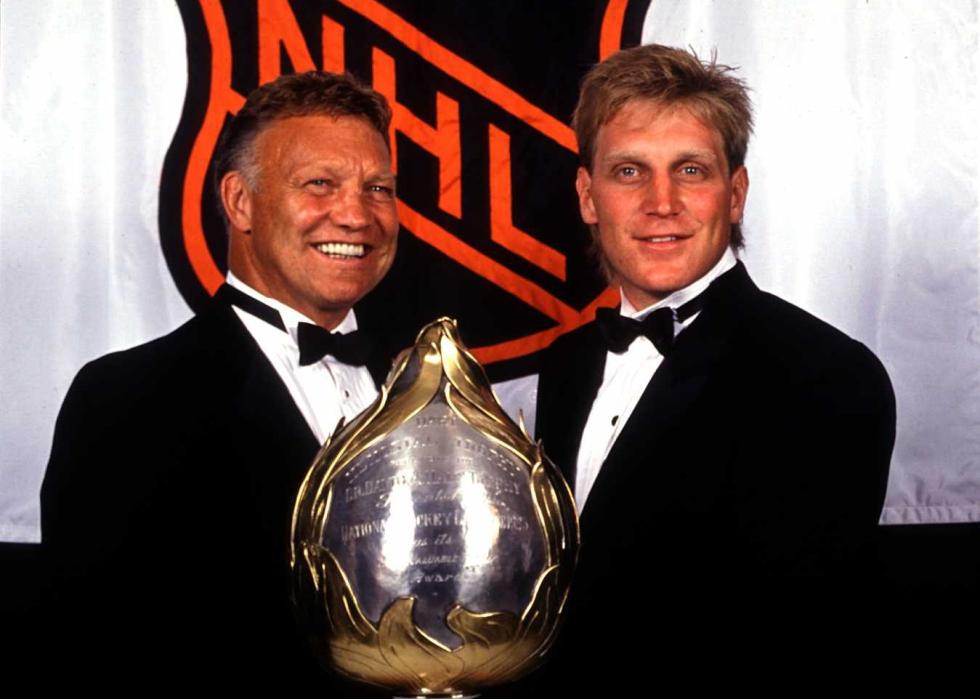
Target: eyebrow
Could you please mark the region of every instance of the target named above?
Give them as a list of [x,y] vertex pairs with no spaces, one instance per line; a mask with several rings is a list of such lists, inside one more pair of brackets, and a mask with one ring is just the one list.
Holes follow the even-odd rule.
[[[340,178],[344,176],[342,173],[344,167],[339,167],[333,162],[321,160],[296,163],[291,169],[291,173],[294,174],[308,170],[312,170],[325,173],[328,177]],[[379,169],[373,171],[369,170],[365,172],[365,181],[396,180],[396,176],[391,169]]]
[[605,163],[611,162],[634,161],[644,160],[639,153],[635,153],[630,151],[617,151],[619,152],[614,152],[607,155],[600,160]]
[[717,161],[718,159],[715,153],[710,150],[704,150],[697,149],[680,152],[676,159],[677,161],[688,160],[704,160]]
[[[717,162],[718,158],[712,150],[704,149],[690,149],[682,151],[671,159],[675,162],[686,160],[705,160]],[[602,163],[608,163],[630,161],[642,162],[646,160],[645,156],[638,152],[630,151],[617,151],[609,154],[602,159]]]

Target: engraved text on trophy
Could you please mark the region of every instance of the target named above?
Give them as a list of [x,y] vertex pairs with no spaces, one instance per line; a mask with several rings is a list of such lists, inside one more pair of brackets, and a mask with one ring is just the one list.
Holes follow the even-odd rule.
[[388,606],[398,597],[415,596],[415,624],[428,635],[452,649],[462,641],[445,625],[445,616],[457,602],[471,612],[510,611],[519,616],[532,597],[534,583],[546,560],[545,543],[531,497],[527,467],[511,452],[455,416],[440,394],[415,416],[355,458],[331,485],[331,524],[322,545],[333,552],[347,576],[366,617],[377,623]]

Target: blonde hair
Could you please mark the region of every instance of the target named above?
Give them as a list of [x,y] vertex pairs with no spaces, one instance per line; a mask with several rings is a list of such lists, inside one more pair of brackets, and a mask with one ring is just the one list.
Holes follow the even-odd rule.
[[[593,67],[584,77],[572,121],[578,144],[581,165],[591,173],[596,139],[600,128],[614,118],[625,105],[634,100],[650,100],[668,106],[683,105],[721,136],[730,174],[743,165],[753,124],[752,109],[747,87],[730,66],[718,64],[713,55],[710,61],[702,61],[694,52],[666,46],[652,44],[619,51]],[[736,249],[744,245],[740,224],[733,224],[731,232],[731,246]]]

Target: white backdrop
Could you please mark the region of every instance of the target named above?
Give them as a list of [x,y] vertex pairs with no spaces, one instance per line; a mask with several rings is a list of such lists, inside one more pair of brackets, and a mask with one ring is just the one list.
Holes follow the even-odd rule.
[[[838,326],[875,350],[891,373],[898,397],[899,434],[883,521],[889,523],[980,521],[980,272],[978,96],[978,1],[888,2],[653,0],[644,29],[644,40],[692,47],[705,56],[716,46],[721,62],[738,65],[753,89],[758,123],[747,161],[752,181],[746,218],[746,262],[757,283]],[[171,2],[2,0],[0,9],[0,293],[3,299],[0,333],[0,539],[31,542],[39,539],[37,496],[58,407],[74,372],[88,359],[160,335],[190,316],[163,263],[157,236],[157,194],[163,157],[179,118],[186,78],[184,35],[178,11]]]
[[691,47],[706,57],[716,46],[720,62],[736,65],[753,90],[757,119],[747,163],[751,182],[746,217],[746,264],[758,284],[859,338],[880,356],[892,379],[898,400],[898,435],[883,523],[980,521],[980,224],[978,220],[980,141],[978,2],[967,0],[812,1],[748,0],[705,1],[654,0],[644,26],[644,41]]
[[158,189],[163,158],[180,116],[187,76],[183,27],[176,6],[170,2],[3,0],[0,7],[0,296],[3,300],[0,328],[0,540],[38,541],[38,493],[58,409],[72,377],[85,361],[165,333],[191,314],[175,289],[160,253],[157,229]]

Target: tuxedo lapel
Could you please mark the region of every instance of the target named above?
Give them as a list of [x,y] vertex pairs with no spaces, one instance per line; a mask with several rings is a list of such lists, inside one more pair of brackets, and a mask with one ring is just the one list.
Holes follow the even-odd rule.
[[296,461],[291,455],[304,456],[309,461],[319,447],[318,441],[278,375],[258,347],[250,347],[250,360],[243,376],[239,393],[231,406],[232,420],[245,443],[252,443],[258,451],[266,451],[265,441],[272,442],[282,454],[282,463],[271,467],[280,468]]
[[238,480],[240,488],[245,488],[261,528],[275,541],[284,542],[289,531],[289,514],[296,491],[319,447],[318,441],[276,371],[230,307],[218,304],[209,311],[212,337],[208,341],[221,363],[212,369],[226,377],[220,383],[228,393],[218,398],[221,410],[215,424],[220,425],[221,433],[213,438],[224,441],[218,456],[227,463],[226,476]]
[[384,384],[392,364],[392,356],[387,352],[383,351],[379,345],[375,344],[372,354],[368,362],[367,367],[374,381],[375,385],[378,389]]
[[228,375],[227,385],[229,389],[227,408],[230,422],[243,439],[248,440],[251,435],[244,430],[253,427],[259,436],[271,431],[281,434],[281,439],[307,446],[312,444],[314,451],[318,446],[315,437],[278,374],[252,336],[237,317],[231,306],[221,298],[217,298],[207,313],[211,336],[207,341],[221,357],[221,370]]
[[610,451],[593,485],[582,513],[583,527],[592,524],[593,515],[608,512],[607,501],[629,478],[632,471],[639,468],[656,468],[655,455],[666,440],[672,439],[672,427],[684,419],[714,378],[725,357],[730,353],[733,330],[737,321],[737,310],[745,295],[753,286],[742,265],[738,263],[736,267],[718,279],[709,289],[704,308],[692,324],[678,336],[671,350],[650,381]]
[[265,453],[272,446],[281,456],[281,463],[270,465],[274,470],[304,468],[320,446],[318,441],[278,374],[250,335],[242,327],[239,343],[243,364],[239,391],[231,406],[231,413],[245,444],[250,442],[257,453]]
[[548,357],[554,364],[541,373],[541,381],[548,383],[539,387],[539,403],[536,420],[538,434],[543,439],[544,451],[561,471],[567,481],[574,490],[576,461],[582,435],[593,403],[602,381],[606,356],[606,348],[594,323],[577,331],[580,336],[572,351]]

